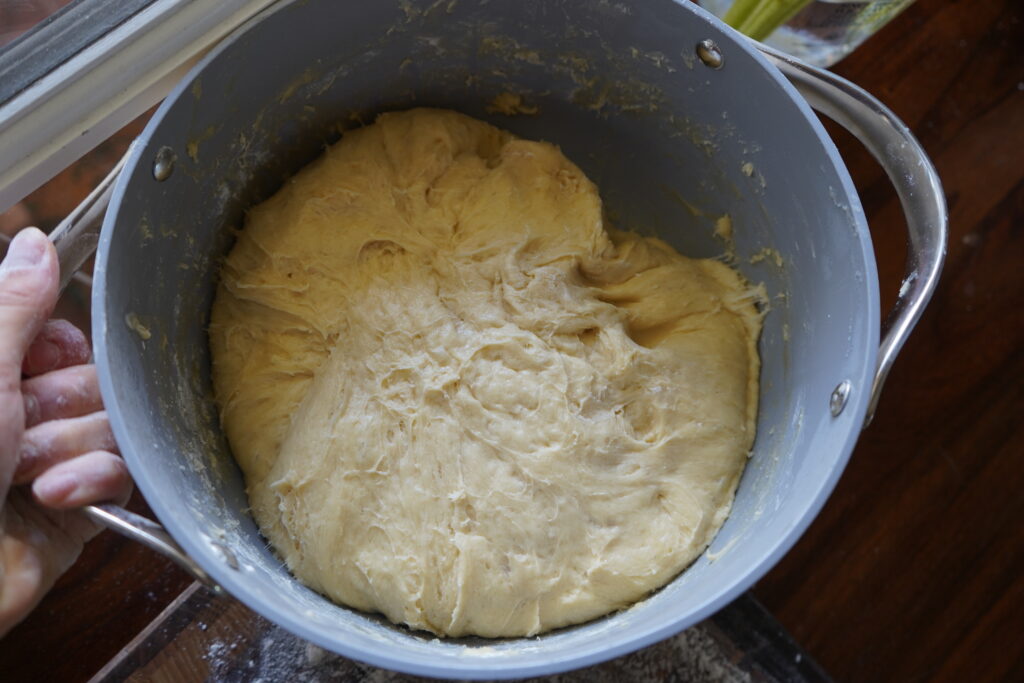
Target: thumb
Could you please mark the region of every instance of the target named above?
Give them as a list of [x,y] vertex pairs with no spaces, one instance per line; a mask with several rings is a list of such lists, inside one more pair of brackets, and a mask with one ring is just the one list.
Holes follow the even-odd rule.
[[35,228],[26,228],[17,234],[10,244],[6,256],[0,265],[0,394],[12,390],[20,392],[21,366],[25,352],[49,316],[56,302],[58,285],[58,264],[54,248],[43,232]]
[[58,264],[54,248],[44,234],[35,227],[20,231],[9,245],[6,256],[0,265],[0,501],[5,500],[12,473],[17,461],[18,450],[24,424],[24,405],[20,387],[22,359],[30,343],[42,327],[56,301],[58,285]]

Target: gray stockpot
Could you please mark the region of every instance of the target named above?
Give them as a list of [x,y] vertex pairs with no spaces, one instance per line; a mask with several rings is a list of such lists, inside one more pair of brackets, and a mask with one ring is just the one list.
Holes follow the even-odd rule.
[[[186,568],[281,626],[327,649],[381,667],[430,676],[499,678],[547,674],[599,662],[656,642],[705,618],[753,584],[794,544],[830,494],[870,413],[886,372],[935,286],[945,246],[945,210],[935,170],[905,128],[881,105],[845,81],[758,49],[691,3],[660,0],[632,3],[572,1],[412,3],[307,1],[278,3],[217,46],[167,98],[137,141],[113,190],[98,249],[93,300],[95,355],[110,422],[136,483],[166,530],[110,506],[91,507],[89,514],[175,557]],[[653,232],[694,257],[734,254],[736,266],[752,281],[764,283],[770,302],[760,346],[763,364],[757,441],[728,520],[705,555],[665,587],[632,609],[536,638],[440,640],[334,604],[294,580],[270,550],[248,513],[244,484],[219,427],[211,390],[207,327],[219,266],[248,207],[266,197],[350,127],[371,121],[379,111],[429,105],[456,109],[527,137],[554,142],[598,184],[610,214],[620,226]],[[881,340],[878,283],[868,228],[848,172],[805,98],[859,136],[887,169],[904,203],[910,238],[908,274],[887,332]],[[538,114],[512,117],[489,113],[487,103],[502,92],[518,93]],[[713,234],[714,220],[725,213],[732,217],[734,245]]]

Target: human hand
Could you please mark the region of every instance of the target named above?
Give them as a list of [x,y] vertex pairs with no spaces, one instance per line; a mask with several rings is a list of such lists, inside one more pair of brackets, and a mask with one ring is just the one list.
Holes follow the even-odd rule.
[[0,267],[0,503],[0,638],[26,616],[78,556],[84,544],[101,529],[73,508],[96,502],[126,502],[132,487],[126,467],[117,452],[98,390],[95,367],[87,364],[91,352],[83,333],[65,321],[48,320],[58,296],[58,263],[54,247],[41,231],[28,227],[14,238]]

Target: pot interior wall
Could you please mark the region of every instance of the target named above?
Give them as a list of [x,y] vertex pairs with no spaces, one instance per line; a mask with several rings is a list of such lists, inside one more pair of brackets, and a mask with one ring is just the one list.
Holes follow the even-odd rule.
[[[791,90],[704,14],[669,0],[623,4],[563,1],[558,2],[344,3],[314,1],[289,3],[220,48],[165,103],[145,132],[104,227],[95,294],[97,358],[115,432],[139,485],[160,519],[193,556],[233,594],[284,626],[337,652],[393,668],[453,676],[543,673],[605,659],[666,636],[706,616],[758,578],[796,538],[827,496],[852,448],[863,414],[878,338],[876,276],[859,204],[833,147]],[[245,212],[350,127],[371,122],[376,112],[415,106],[451,107],[529,138],[553,141],[598,184],[610,215],[619,226],[657,234],[690,256],[729,257],[751,281],[764,283],[770,301],[761,347],[763,366],[758,439],[729,520],[707,554],[668,586],[629,611],[535,639],[499,641],[441,641],[332,604],[295,582],[273,556],[248,515],[244,486],[219,428],[211,393],[206,328],[219,265]],[[488,103],[503,91],[519,94],[536,115],[506,116],[488,111]],[[693,47],[710,36],[722,47],[726,65],[715,71],[698,60]],[[829,394],[842,379],[854,385],[849,408],[836,419],[828,413]],[[160,183],[152,175],[153,159],[164,146],[177,156],[172,176]],[[734,244],[714,235],[715,221],[731,216]],[[231,547],[241,566],[231,570],[210,541]]]

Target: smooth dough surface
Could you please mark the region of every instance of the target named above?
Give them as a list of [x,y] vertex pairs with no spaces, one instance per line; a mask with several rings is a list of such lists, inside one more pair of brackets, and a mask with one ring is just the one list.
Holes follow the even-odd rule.
[[616,231],[606,223],[596,187],[551,144],[523,140],[453,111],[420,109],[381,115],[373,125],[350,132],[251,213],[224,265],[210,330],[215,389],[228,439],[246,478],[253,514],[270,542],[300,581],[341,603],[442,635],[522,636],[584,621],[627,606],[669,581],[703,551],[727,515],[754,436],[759,366],[756,345],[761,323],[750,286],[720,261],[686,259],[662,241]]

